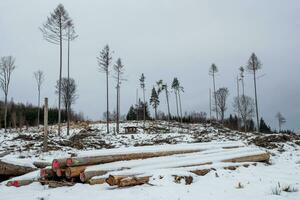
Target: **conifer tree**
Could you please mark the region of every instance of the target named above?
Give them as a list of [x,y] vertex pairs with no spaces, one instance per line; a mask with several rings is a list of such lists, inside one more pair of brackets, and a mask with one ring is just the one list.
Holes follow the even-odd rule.
[[155,87],[153,87],[150,100],[150,104],[151,104],[155,111],[155,118],[157,121],[158,116],[157,118],[157,108],[160,102],[159,99],[158,95],[156,91]]

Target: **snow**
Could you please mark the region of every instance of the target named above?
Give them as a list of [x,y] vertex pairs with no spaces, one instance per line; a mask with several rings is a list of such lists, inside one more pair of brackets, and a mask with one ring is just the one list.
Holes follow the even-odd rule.
[[[34,199],[55,200],[65,200],[100,199],[104,200],[121,199],[127,200],[131,199],[148,200],[156,199],[165,200],[196,200],[200,199],[213,200],[270,200],[277,199],[300,200],[300,192],[286,192],[282,191],[280,195],[273,195],[272,190],[279,185],[281,190],[286,185],[300,190],[300,146],[286,142],[280,149],[266,150],[272,154],[270,166],[259,162],[255,167],[249,163],[249,167],[243,167],[243,163],[234,163],[235,166],[241,166],[234,170],[224,170],[225,166],[232,166],[232,163],[224,163],[219,161],[229,158],[255,154],[267,151],[254,145],[248,145],[247,138],[253,137],[250,133],[240,134],[226,130],[224,134],[218,128],[201,125],[190,125],[187,130],[173,126],[169,132],[163,133],[148,133],[139,128],[138,134],[105,134],[105,124],[92,124],[91,129],[96,129],[97,135],[104,141],[111,144],[116,148],[99,150],[88,147],[82,151],[71,147],[65,147],[45,153],[33,148],[29,149],[23,148],[31,141],[19,140],[13,140],[19,134],[15,132],[8,134],[0,133],[0,152],[9,149],[15,152],[0,158],[1,160],[22,165],[31,166],[33,162],[39,160],[51,162],[53,158],[69,157],[71,153],[75,153],[79,156],[88,156],[126,153],[147,152],[174,150],[200,149],[203,151],[192,153],[139,160],[121,161],[88,167],[88,170],[115,170],[108,174],[133,174],[152,175],[149,185],[144,185],[125,188],[115,188],[105,184],[99,185],[77,184],[72,187],[63,187],[51,189],[36,182],[19,188],[5,186],[6,181],[0,183],[0,200],[30,200]],[[194,182],[190,185],[185,185],[184,181],[179,184],[174,182],[173,175],[192,176]],[[216,168],[204,176],[198,176],[188,171],[209,168]],[[36,179],[40,176],[38,170],[13,179]],[[160,143],[158,146],[154,141],[169,138],[177,144]],[[209,161],[214,163],[200,166],[185,166]],[[211,140],[210,142],[195,143],[199,137]],[[72,135],[80,132],[81,128],[73,128]],[[235,149],[222,149],[229,146],[241,146]],[[72,137],[63,132],[62,138],[66,139]],[[123,123],[121,127],[132,125],[136,123]],[[54,142],[58,142],[59,138],[53,135],[52,138]],[[150,146],[134,146],[138,144],[153,144]],[[29,135],[31,130],[21,133]],[[162,123],[158,125],[164,128],[166,124]],[[31,147],[38,147],[38,142]],[[120,171],[121,168],[131,168]]]

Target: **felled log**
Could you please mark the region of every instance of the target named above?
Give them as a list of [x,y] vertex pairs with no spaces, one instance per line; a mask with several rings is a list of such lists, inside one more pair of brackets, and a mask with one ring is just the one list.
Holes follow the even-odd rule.
[[40,175],[41,179],[51,179],[55,177],[56,175],[56,174],[52,169],[44,168],[45,169],[40,169]]
[[31,184],[32,183],[36,181],[32,179],[28,179],[30,180],[18,180],[8,181],[6,185],[10,187],[12,186],[15,187],[19,187]]
[[49,188],[54,188],[68,186],[72,186],[76,184],[76,183],[73,182],[61,181],[45,180],[39,180],[39,182],[43,185],[48,185]]
[[112,175],[108,175],[110,176],[106,179],[106,183],[107,183],[111,186],[119,185],[120,184],[120,180],[124,178],[128,178],[130,176],[126,176]]
[[139,177],[131,176],[133,177],[128,177],[120,179],[117,185],[119,187],[124,187],[140,185],[145,184],[149,182],[150,176]]
[[222,162],[268,162],[270,158],[270,155],[267,153],[261,153],[259,154],[247,156],[244,156],[233,158],[222,160]]
[[106,183],[106,178],[98,178],[96,179],[90,179],[86,182],[89,183],[91,185],[99,184],[103,184]]
[[83,182],[85,182],[91,179],[92,177],[99,176],[103,175],[107,173],[107,171],[99,170],[95,171],[85,171],[80,173],[80,180]]
[[199,169],[201,170],[196,170],[190,171],[193,173],[199,176],[204,176],[212,170],[210,169]]
[[52,165],[52,170],[56,172],[56,170],[65,168],[67,167],[66,162],[67,159],[65,158],[61,159],[54,159],[52,162],[51,167]]
[[35,168],[23,166],[13,164],[4,162],[0,160],[0,175],[11,176],[17,176],[25,174],[33,171],[36,170]]
[[52,165],[51,164],[50,162],[35,161],[34,163],[33,161],[33,165],[38,168],[45,168]]
[[73,166],[93,165],[97,164],[101,164],[119,161],[133,160],[138,159],[143,159],[157,157],[168,156],[177,154],[181,154],[192,153],[202,151],[198,149],[197,150],[193,149],[194,150],[182,150],[154,152],[142,153],[119,154],[115,155],[95,156],[89,157],[77,157],[67,158],[66,161],[62,160],[58,160],[54,161],[53,160],[52,167],[58,168],[57,167],[66,165],[70,167]]
[[78,166],[76,167],[70,167],[66,168],[65,173],[65,175],[67,178],[78,177],[82,171],[83,172],[86,168],[88,166]]
[[57,169],[56,172],[55,172],[57,177],[61,177],[65,176],[65,169]]

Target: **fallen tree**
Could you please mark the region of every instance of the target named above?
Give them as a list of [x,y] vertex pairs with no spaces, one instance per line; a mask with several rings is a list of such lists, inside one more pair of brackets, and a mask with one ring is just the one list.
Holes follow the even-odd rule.
[[13,177],[16,176],[22,175],[33,171],[37,169],[35,168],[29,167],[17,165],[5,162],[0,160],[0,175],[11,176]]
[[82,182],[86,182],[92,178],[96,176],[100,176],[106,174],[107,172],[108,171],[98,170],[96,171],[85,171],[80,173],[80,179]]

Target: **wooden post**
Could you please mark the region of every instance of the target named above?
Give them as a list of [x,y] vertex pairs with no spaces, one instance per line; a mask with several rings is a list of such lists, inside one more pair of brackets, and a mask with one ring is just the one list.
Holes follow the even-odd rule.
[[44,151],[47,151],[48,149],[47,143],[48,137],[48,98],[45,98],[44,107],[44,138],[43,145]]

